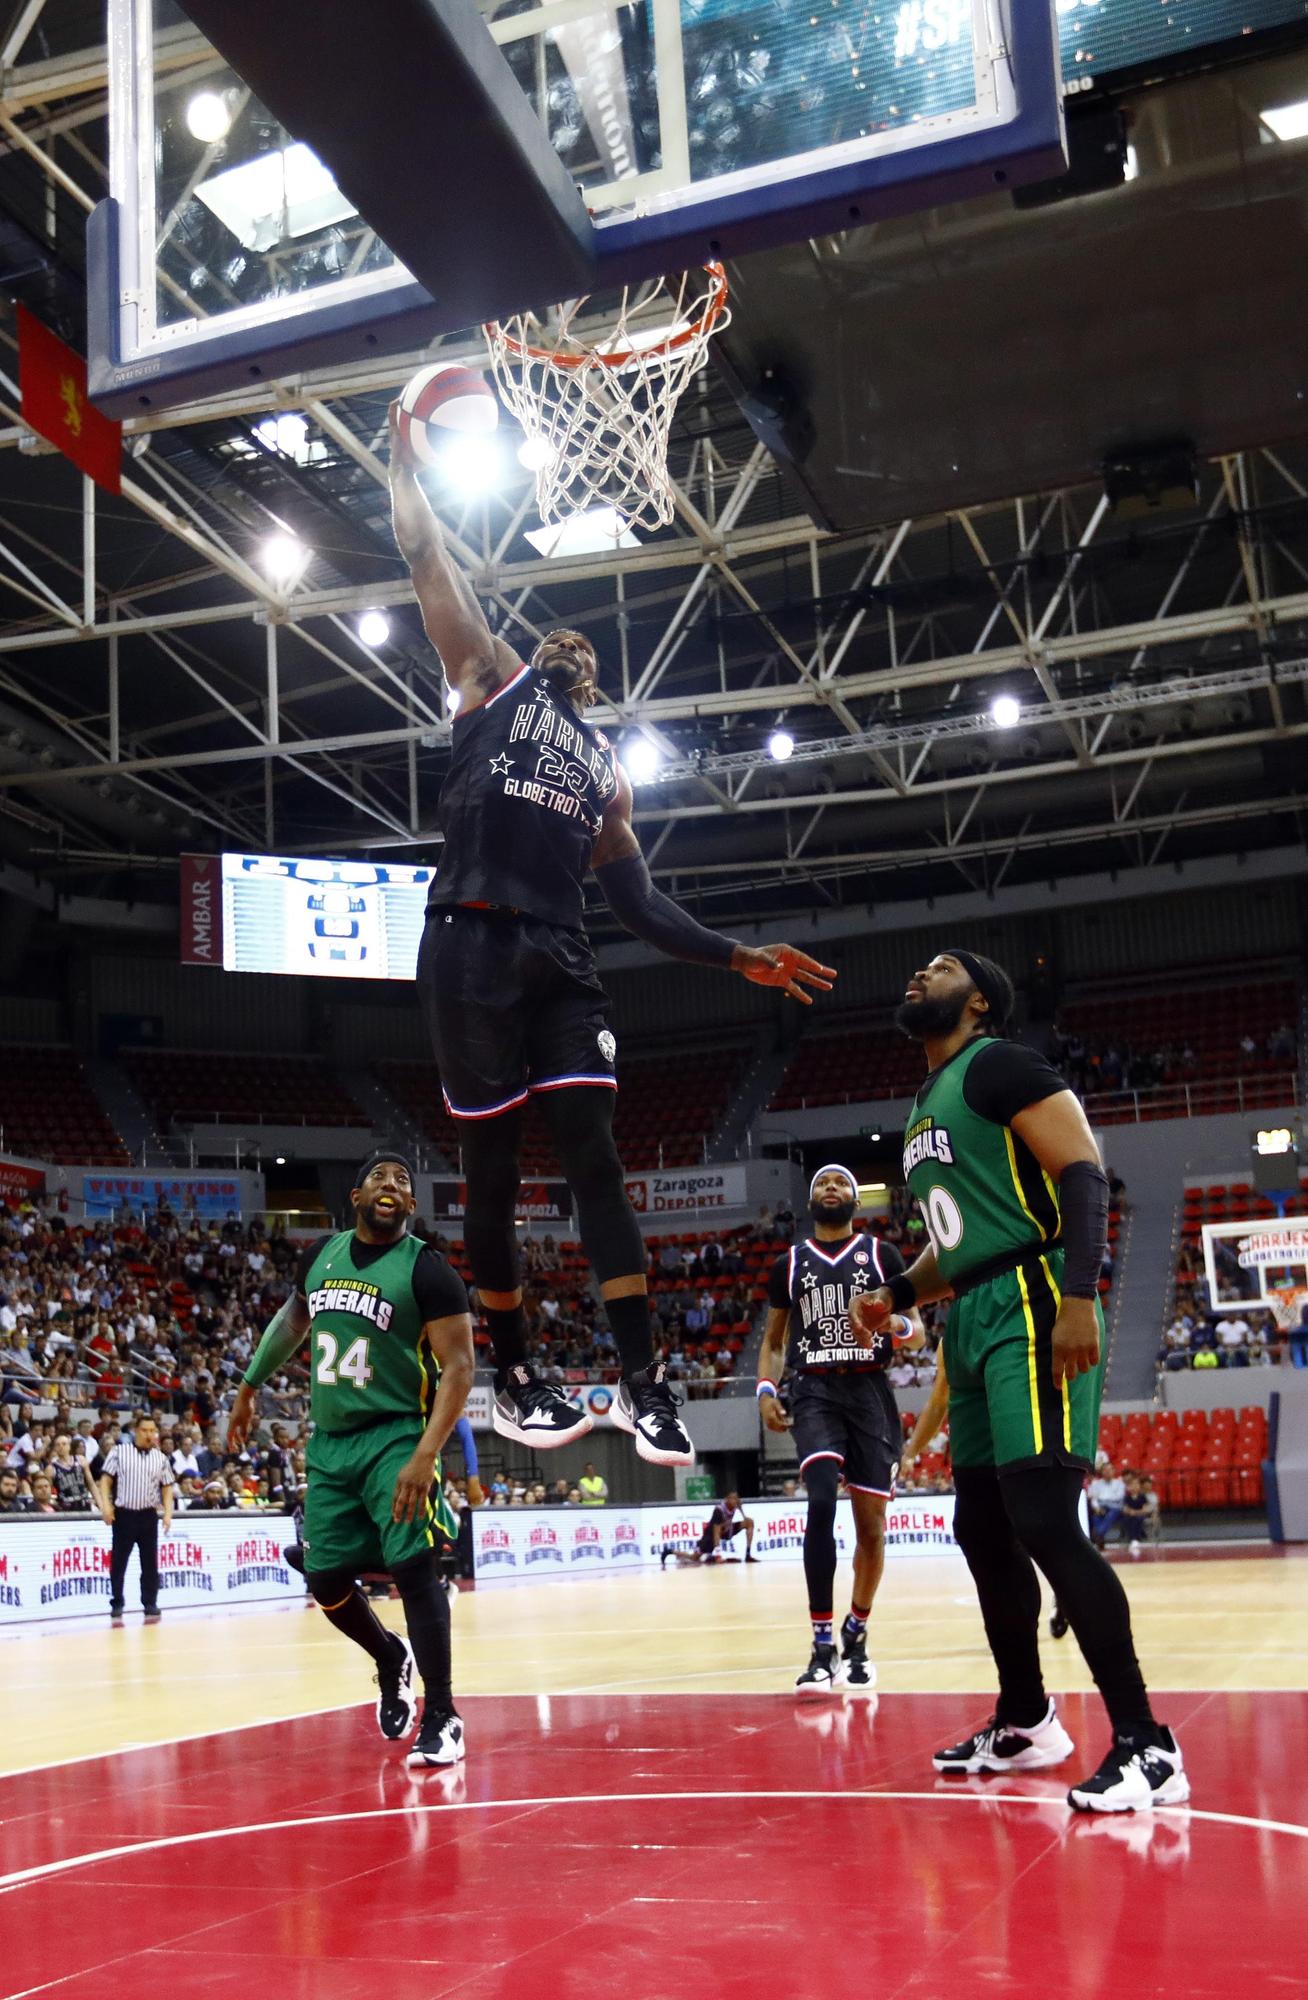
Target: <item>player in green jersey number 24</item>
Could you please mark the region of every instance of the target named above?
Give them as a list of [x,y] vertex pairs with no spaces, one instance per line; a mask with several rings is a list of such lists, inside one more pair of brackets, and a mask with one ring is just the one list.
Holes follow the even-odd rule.
[[1084,1474],[1093,1469],[1103,1368],[1103,1325],[1096,1290],[1106,1245],[1108,1186],[1083,1106],[1058,1073],[1033,1049],[1004,1038],[1015,995],[1007,974],[989,958],[955,947],[938,953],[911,981],[895,1018],[900,1030],[922,1043],[929,1068],[905,1127],[904,1173],[926,1221],[931,1243],[906,1272],[850,1303],[850,1322],[869,1345],[891,1313],[952,1297],[942,1356],[949,1392],[957,1540],[971,1570],[1000,1684],[995,1714],[973,1735],[935,1755],[936,1768],[951,1773],[1038,1768],[1063,1762],[1075,1748],[1044,1689],[1038,1646],[1040,1589],[1033,1562],[1047,1576],[1108,1709],[1115,1740],[1099,1769],[1067,1795],[1078,1811],[1125,1811],[1184,1803],[1190,1791],[1176,1740],[1154,1717],[1134,1649],[1128,1601],[1119,1578],[1081,1529],[1078,1510]]
[[[453,1541],[458,1526],[439,1494],[440,1452],[462,1411],[475,1371],[467,1289],[443,1258],[408,1231],[415,1203],[411,1168],[400,1152],[380,1150],[362,1164],[351,1195],[355,1227],[311,1243],[300,1258],[295,1291],[267,1328],[236,1397],[228,1428],[228,1449],[239,1449],[251,1429],[258,1388],[310,1338],[311,1417],[304,1541],[306,1582],[328,1620],[377,1662],[379,1729],[390,1741],[407,1736],[417,1712],[412,1685],[415,1660],[425,1694],[421,1728],[407,1756],[409,1765],[453,1766],[464,1756],[464,1732],[451,1693],[449,1606],[434,1550],[434,1526]],[[409,1641],[382,1625],[356,1583],[360,1571],[388,1569],[402,1598]]]

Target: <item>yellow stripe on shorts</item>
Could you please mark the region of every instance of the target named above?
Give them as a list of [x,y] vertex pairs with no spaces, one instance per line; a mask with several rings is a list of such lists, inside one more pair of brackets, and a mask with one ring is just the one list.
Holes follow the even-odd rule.
[[[1043,1450],[1043,1429],[1039,1403],[1036,1344],[1036,1327],[1024,1270],[1019,1264],[1016,1272],[1027,1330],[1029,1396],[1033,1431],[1034,1455],[1039,1456]],[[1010,1159],[1012,1149],[1009,1141]]]
[[[1070,1452],[1072,1447],[1070,1394],[1068,1382],[1065,1377],[1061,1385],[1061,1395],[1063,1418],[1064,1447]],[[1056,1315],[1061,1306],[1061,1291],[1054,1279],[1047,1259],[1042,1256],[1039,1260],[1054,1299]]]

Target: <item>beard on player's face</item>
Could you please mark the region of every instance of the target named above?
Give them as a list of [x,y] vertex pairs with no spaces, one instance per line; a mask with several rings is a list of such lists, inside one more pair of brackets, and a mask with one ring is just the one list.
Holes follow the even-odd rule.
[[893,1017],[895,1026],[909,1038],[919,1041],[941,1039],[955,1031],[961,1022],[973,989],[965,987],[963,991],[906,997],[895,1010]]
[[357,1191],[361,1197],[356,1206],[356,1215],[375,1236],[398,1237],[404,1230],[416,1204],[407,1180],[374,1184],[371,1175],[365,1188]]
[[815,1198],[810,1204],[810,1213],[814,1222],[825,1227],[848,1229],[855,1213],[856,1203],[853,1198],[837,1202]]

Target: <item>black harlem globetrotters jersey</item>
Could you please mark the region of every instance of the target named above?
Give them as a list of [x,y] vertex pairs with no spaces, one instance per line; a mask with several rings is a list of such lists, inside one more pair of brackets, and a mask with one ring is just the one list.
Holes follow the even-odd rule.
[[617,790],[614,755],[606,737],[556,694],[546,677],[525,665],[491,697],[454,718],[452,762],[441,791],[438,819],[445,842],[428,908],[473,903],[509,907],[546,922],[577,929],[583,925],[583,885],[606,805]]
[[769,1286],[770,1306],[790,1313],[787,1360],[792,1369],[810,1371],[845,1365],[880,1370],[884,1364],[856,1341],[849,1323],[849,1300],[865,1291],[875,1289],[906,1268],[896,1247],[867,1233],[856,1233],[841,1243],[820,1244],[811,1239],[800,1242],[774,1263]]

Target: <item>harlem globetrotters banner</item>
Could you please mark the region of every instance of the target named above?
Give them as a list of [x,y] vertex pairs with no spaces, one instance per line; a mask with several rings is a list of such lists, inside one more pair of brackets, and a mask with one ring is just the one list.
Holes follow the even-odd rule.
[[[291,1520],[281,1515],[253,1518],[244,1510],[229,1516],[176,1513],[170,1532],[159,1531],[160,1602],[163,1608],[195,1608],[271,1599],[298,1602],[306,1595],[302,1577],[285,1564],[284,1549],[295,1540]],[[109,1604],[110,1530],[98,1519],[8,1516],[0,1518],[0,1626],[23,1621],[98,1615],[107,1618]],[[138,1569],[132,1562],[126,1588],[129,1606],[139,1602]]]
[[[473,1531],[477,1582],[500,1580],[526,1581],[586,1575],[612,1575],[657,1564],[664,1546],[687,1552],[695,1549],[713,1508],[706,1503],[676,1507],[663,1505],[634,1508],[480,1508],[474,1516]],[[953,1534],[953,1494],[929,1498],[909,1497],[892,1502],[887,1512],[887,1549],[895,1554],[942,1555],[957,1549]],[[764,1562],[800,1562],[807,1511],[803,1502],[745,1501],[743,1510],[755,1523],[753,1554]],[[845,1498],[837,1503],[837,1548],[841,1558],[852,1559],[854,1540],[851,1503]],[[744,1555],[744,1535],[736,1536],[732,1552]]]

